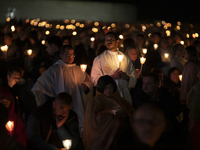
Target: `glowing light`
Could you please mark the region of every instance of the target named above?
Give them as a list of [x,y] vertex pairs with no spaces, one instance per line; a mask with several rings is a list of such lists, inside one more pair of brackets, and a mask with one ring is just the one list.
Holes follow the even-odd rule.
[[132,25],[131,30],[135,30],[135,27],[133,26]]
[[179,30],[180,30],[180,26],[176,26],[176,29]]
[[77,27],[81,25],[80,24],[79,22],[75,22],[77,23],[75,24]]
[[112,27],[108,26],[107,29],[110,30],[111,28]]
[[161,23],[159,22],[157,22],[157,26],[160,27],[161,27]]
[[188,34],[186,34],[186,38],[189,38],[191,36]]
[[47,35],[51,34],[49,33],[51,32],[47,30],[45,33]]
[[170,30],[166,30],[166,35],[169,36],[171,35],[171,31]]
[[74,24],[75,22],[74,18],[73,20],[72,18],[71,23]]
[[61,141],[63,142],[63,146],[68,150],[70,149],[72,144],[72,140],[68,139]]
[[129,24],[125,24],[125,27],[128,28],[131,26]]
[[166,59],[170,56],[169,55],[168,53],[165,53],[164,56]]
[[67,24],[68,22],[69,24],[69,20],[67,18],[64,22]]
[[151,24],[150,23],[150,27],[153,27],[155,25]]
[[152,34],[150,33],[149,32],[148,37],[151,37]]
[[14,32],[15,30],[15,26],[13,24],[11,27],[11,31]]
[[140,63],[143,65],[145,63],[146,59],[147,58],[141,57],[140,58]]
[[6,21],[9,22],[11,22],[9,21],[11,20],[9,16],[7,19],[6,17]]
[[45,27],[48,28],[51,26],[48,24],[46,24]]
[[45,40],[42,40],[41,42],[44,46],[45,44]]
[[84,24],[80,24],[80,28],[84,28]]
[[92,42],[96,40],[94,39],[96,38],[92,37],[90,39]]
[[120,63],[123,59],[124,55],[118,55],[118,60]]
[[99,26],[99,22],[95,22],[94,25],[95,26]]
[[193,33],[192,36],[194,38],[197,36]]
[[80,67],[82,72],[85,72],[87,68],[87,65],[85,64],[81,64]]
[[181,26],[181,22],[179,20],[177,23],[178,26]]
[[156,50],[158,48],[158,44],[154,44],[154,49]]
[[171,27],[171,23],[168,23],[168,27]]
[[146,54],[147,52],[147,48],[143,48],[142,50],[143,54]]
[[179,75],[179,80],[182,81],[182,75]]
[[26,19],[25,23],[29,23],[30,20],[28,19]]
[[162,27],[167,30],[169,28],[167,27],[169,26],[165,25]]
[[119,35],[119,37],[122,41],[123,37],[124,39],[123,35]]
[[162,21],[162,25],[165,25],[166,22],[164,21]]
[[199,36],[199,34],[197,33],[195,33],[195,37],[198,38]]
[[77,33],[78,32],[74,31],[73,30],[72,35],[76,36],[74,35],[77,35]]
[[60,25],[58,23],[56,26],[56,29],[59,29],[60,27]]
[[123,48],[125,46],[122,44],[119,46]]
[[6,129],[11,133],[13,131],[14,127],[14,121],[8,121],[6,124]]
[[180,41],[180,44],[184,45],[184,41]]
[[64,30],[65,28],[64,24],[63,26],[62,24],[60,27],[60,30]]
[[97,31],[98,33],[98,29],[94,27],[93,29],[92,27],[92,31],[96,33]]
[[6,44],[5,46],[1,46],[1,50],[4,52],[6,52],[8,50],[8,46]]
[[146,29],[146,26],[143,25],[142,28],[143,33]]
[[112,28],[115,28],[116,26],[115,22],[114,24],[113,22],[111,25]]
[[103,26],[102,28],[103,30],[107,28],[107,26]]
[[27,54],[30,56],[32,54],[32,50],[30,48],[28,51],[27,49]]

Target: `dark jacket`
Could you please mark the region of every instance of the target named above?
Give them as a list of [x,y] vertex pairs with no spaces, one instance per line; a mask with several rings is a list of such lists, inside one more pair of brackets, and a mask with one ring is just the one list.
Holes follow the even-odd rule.
[[53,116],[53,110],[52,106],[50,102],[46,103],[42,106],[34,110],[28,119],[27,130],[28,137],[30,140],[30,146],[34,149],[47,150],[45,149],[51,150],[55,150],[58,148],[63,148],[62,140],[71,139],[72,141],[72,145],[71,149],[81,149],[81,142],[78,127],[78,122],[77,115],[71,110],[68,117],[66,121],[61,127],[57,128],[56,123],[56,121]]

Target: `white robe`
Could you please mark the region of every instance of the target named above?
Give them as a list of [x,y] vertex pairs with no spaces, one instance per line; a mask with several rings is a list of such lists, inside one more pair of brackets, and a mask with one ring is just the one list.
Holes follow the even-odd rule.
[[[59,93],[64,92],[65,92],[71,95],[73,100],[72,104],[72,108],[76,113],[78,117],[80,133],[82,134],[84,123],[84,116],[88,100],[92,98],[93,90],[93,85],[92,81],[90,77],[87,73],[83,73],[80,68],[80,67],[75,64],[65,64],[62,60],[58,60],[58,61],[40,76],[35,84],[32,89],[33,94],[34,93],[36,100],[36,102],[38,106],[42,105],[45,101],[45,94],[51,97],[56,97]],[[90,90],[90,92],[86,95],[82,89],[81,88],[81,83],[85,83]]]
[[[124,97],[131,105],[132,103],[132,101],[131,96],[129,92],[130,88],[134,88],[137,81],[137,76],[136,71],[129,57],[123,54],[122,52],[118,51],[114,52],[107,50],[105,51],[94,59],[91,73],[91,77],[94,83],[94,85],[95,87],[99,78],[100,77],[106,75],[111,75],[119,68],[124,72],[130,77],[129,81],[120,79],[114,81],[117,83],[118,87],[119,90],[123,98]],[[122,61],[119,66],[118,55],[119,54],[124,56]]]

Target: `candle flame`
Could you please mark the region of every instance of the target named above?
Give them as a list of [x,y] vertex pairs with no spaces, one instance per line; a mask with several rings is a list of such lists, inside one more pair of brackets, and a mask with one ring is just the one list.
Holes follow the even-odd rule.
[[147,52],[147,48],[143,48],[142,50],[143,54],[146,54]]
[[80,67],[83,73],[84,72],[85,72],[87,68],[87,65],[85,64],[81,64]]
[[6,44],[5,46],[1,46],[1,50],[4,52],[8,50],[8,46]]
[[140,63],[143,65],[145,63],[146,59],[147,58],[141,57],[140,58]]
[[30,56],[32,54],[32,50],[30,48],[28,51],[27,49],[27,54]]
[[67,150],[71,148],[72,142],[72,140],[68,139],[62,141],[63,143],[63,145]]
[[92,38],[90,39],[92,42],[96,40],[95,39],[94,37],[90,37]]
[[170,56],[168,55],[170,54],[166,53],[164,54],[165,58],[168,58]]
[[14,121],[8,121],[6,125],[6,129],[10,132],[13,131],[14,127]]
[[122,55],[118,55],[118,59],[120,63],[122,61],[124,56]]
[[184,41],[180,41],[180,44],[184,45]]
[[182,75],[179,75],[179,80],[182,81]]
[[158,44],[154,44],[154,49],[156,50],[158,48]]
[[44,46],[45,44],[45,40],[42,40],[41,44],[42,43]]

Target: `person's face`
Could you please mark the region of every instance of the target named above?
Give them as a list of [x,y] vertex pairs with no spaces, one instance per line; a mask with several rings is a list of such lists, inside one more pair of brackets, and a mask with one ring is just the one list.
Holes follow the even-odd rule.
[[58,100],[57,100],[53,102],[53,108],[54,114],[56,118],[56,119],[61,120],[64,118],[69,116],[69,113],[71,109],[71,105],[69,105],[65,104]]
[[10,36],[5,36],[4,39],[5,45],[11,45],[12,43],[12,38],[8,37]]
[[183,57],[185,52],[184,49],[184,47],[179,47],[176,53],[177,56],[179,57]]
[[175,35],[174,39],[176,44],[179,44],[181,40],[181,37],[179,35]]
[[60,54],[61,59],[64,63],[68,64],[72,64],[74,61],[74,56],[75,58],[74,51],[73,49],[70,50],[64,50],[66,51],[62,54]]
[[49,45],[47,41],[46,46],[46,51],[47,51],[49,55],[53,55],[54,51],[54,44],[50,45]]
[[178,83],[179,81],[179,72],[180,71],[176,70],[175,71],[171,73],[170,78],[174,83]]
[[20,80],[21,77],[20,74],[21,73],[15,72],[10,76],[8,75],[7,77],[9,86],[12,87]]
[[169,41],[167,39],[163,39],[161,42],[161,46],[163,50],[164,48],[164,50],[168,48],[169,44]]
[[132,61],[136,61],[137,59],[137,50],[135,49],[130,49],[128,52],[128,56],[130,57]]
[[189,55],[186,50],[185,52],[184,57],[188,62],[190,57]]
[[155,82],[153,77],[144,77],[143,80],[143,88],[142,88],[145,93],[149,95],[150,95],[156,92],[158,88],[158,86]]
[[63,41],[63,45],[70,45],[70,43],[68,39],[66,39]]
[[2,98],[1,100],[0,98],[0,104],[2,104],[7,108],[11,107],[10,106],[11,102],[10,100],[6,98]]
[[109,34],[105,36],[105,44],[109,51],[110,50],[116,50],[118,45],[118,40],[116,40],[115,36],[111,34]]
[[138,110],[135,115],[134,120],[134,130],[139,140],[144,143],[150,146],[153,146],[159,139],[162,133],[164,132],[165,128],[165,121],[161,114],[157,113],[159,112],[155,112],[152,110],[148,110],[141,109],[143,110]]
[[154,44],[159,44],[160,40],[160,37],[158,35],[154,35],[152,38]]
[[110,96],[113,94],[114,90],[114,88],[112,84],[111,83],[105,86],[103,94],[109,97]]

